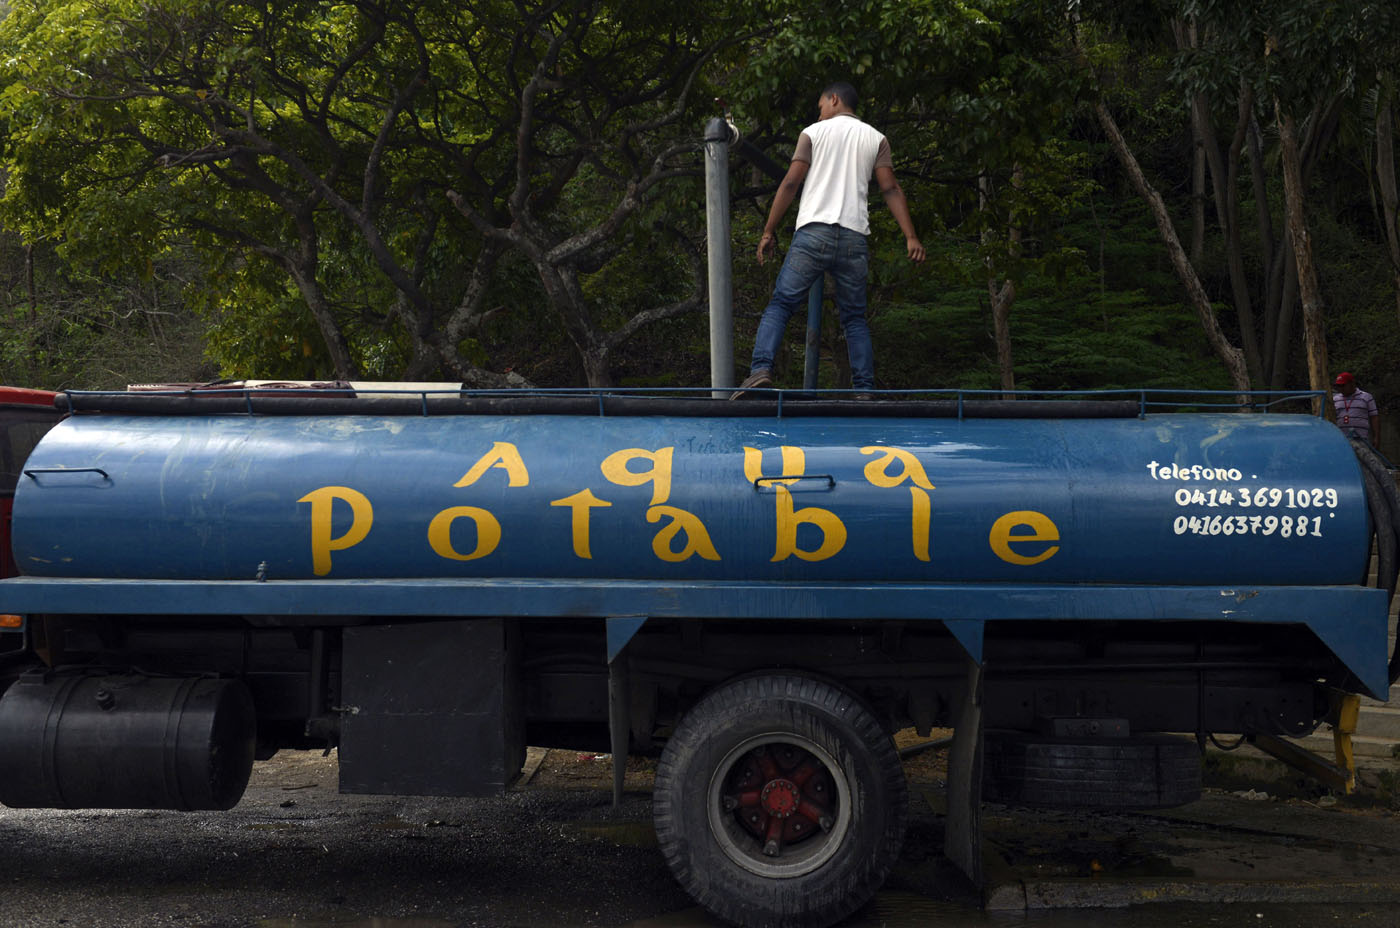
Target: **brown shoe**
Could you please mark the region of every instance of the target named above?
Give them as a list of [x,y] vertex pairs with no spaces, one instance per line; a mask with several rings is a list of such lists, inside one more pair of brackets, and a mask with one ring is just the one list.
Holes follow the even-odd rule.
[[768,387],[772,385],[771,371],[767,369],[754,370],[740,385],[738,389],[730,396],[731,400],[743,399],[747,391]]

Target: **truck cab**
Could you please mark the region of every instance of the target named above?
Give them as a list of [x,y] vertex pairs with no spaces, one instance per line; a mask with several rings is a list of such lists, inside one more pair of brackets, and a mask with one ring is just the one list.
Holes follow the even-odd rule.
[[0,386],[0,578],[14,576],[17,572],[12,551],[10,530],[14,495],[25,461],[37,443],[62,416],[54,407],[54,393],[48,391]]

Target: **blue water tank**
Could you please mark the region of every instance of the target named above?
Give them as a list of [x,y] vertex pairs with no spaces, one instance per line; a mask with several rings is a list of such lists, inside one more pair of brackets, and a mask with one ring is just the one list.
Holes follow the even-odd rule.
[[1360,470],[1347,441],[1335,427],[1309,415],[1175,414],[1123,419],[754,418],[642,416],[78,415],[55,427],[31,455],[14,506],[14,548],[23,573],[51,577],[214,579],[509,577],[791,580],[892,580],[1081,583],[1326,585],[1359,583],[1366,567],[1369,525]]

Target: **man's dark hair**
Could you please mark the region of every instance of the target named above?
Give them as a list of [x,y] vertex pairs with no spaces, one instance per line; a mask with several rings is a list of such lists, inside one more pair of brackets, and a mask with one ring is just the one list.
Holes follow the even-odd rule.
[[843,102],[845,106],[853,111],[857,109],[859,99],[857,91],[850,83],[843,81],[837,81],[829,84],[822,92],[823,97],[834,94]]

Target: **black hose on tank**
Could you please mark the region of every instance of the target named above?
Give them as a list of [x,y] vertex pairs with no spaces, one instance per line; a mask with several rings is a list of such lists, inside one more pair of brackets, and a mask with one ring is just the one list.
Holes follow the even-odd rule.
[[[1389,602],[1394,597],[1400,565],[1397,561],[1397,553],[1400,549],[1400,491],[1397,487],[1394,476],[1383,459],[1368,442],[1352,437],[1351,444],[1361,466],[1366,492],[1368,509],[1371,515],[1377,543],[1377,586],[1387,591]],[[1392,684],[1400,679],[1400,644],[1389,659],[1389,679]]]
[[1381,483],[1367,470],[1363,470],[1362,475],[1365,488],[1368,508],[1370,512],[1377,543],[1377,586],[1386,590],[1389,599],[1394,595],[1396,584],[1396,541],[1393,528],[1395,519],[1384,497]]

